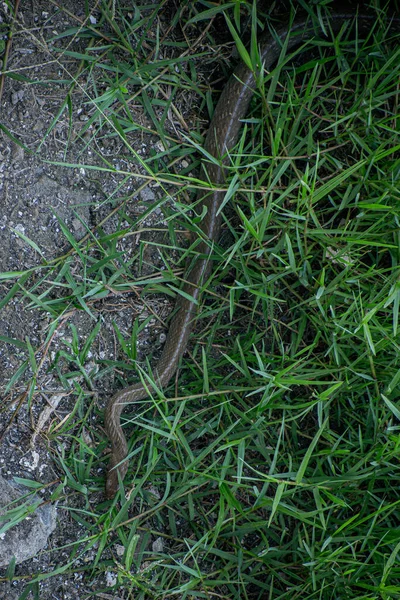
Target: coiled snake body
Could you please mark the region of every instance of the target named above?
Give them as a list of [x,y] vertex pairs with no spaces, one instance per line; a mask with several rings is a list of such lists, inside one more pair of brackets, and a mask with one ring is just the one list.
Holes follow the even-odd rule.
[[[220,230],[221,218],[218,211],[224,198],[224,192],[215,191],[204,196],[202,203],[206,210],[201,226],[203,238],[198,247],[199,257],[191,271],[186,273],[183,291],[186,295],[178,295],[175,309],[163,351],[155,372],[158,386],[166,386],[176,370],[180,359],[185,350],[196,317],[196,307],[201,289],[210,271],[211,265],[208,259],[213,242],[217,241]],[[202,168],[206,170],[208,180],[217,187],[221,187],[225,180],[224,161],[220,160],[237,144],[242,119],[246,114],[256,83],[255,75],[249,67],[242,63],[236,69],[226,85],[217,104],[204,145],[204,150],[218,160],[214,163],[209,163]],[[127,444],[120,422],[121,413],[126,405],[145,399],[149,394],[140,381],[116,393],[108,402],[105,412],[105,429],[112,446],[111,458],[109,462],[106,484],[106,497],[113,498],[118,489],[118,474],[122,480],[128,470],[127,451]],[[279,58],[283,42],[287,40],[287,51],[315,35],[324,35],[320,21],[311,30],[307,24],[307,20],[297,20],[289,27],[283,28],[273,34],[269,33],[262,38],[260,45],[260,55],[264,69],[268,71]],[[329,19],[323,21],[323,27],[336,33],[347,23],[356,17],[355,13],[335,13]],[[374,17],[358,14],[356,24],[359,31],[371,30]]]

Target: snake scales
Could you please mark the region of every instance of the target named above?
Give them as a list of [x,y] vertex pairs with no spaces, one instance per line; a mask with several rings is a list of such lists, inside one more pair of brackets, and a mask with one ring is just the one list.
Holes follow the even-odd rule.
[[[196,307],[202,286],[210,271],[211,266],[209,258],[213,242],[217,241],[220,232],[221,216],[217,213],[225,196],[224,192],[216,190],[205,195],[201,191],[198,198],[205,208],[205,216],[201,224],[202,240],[198,247],[199,256],[193,268],[185,274],[183,292],[187,295],[178,295],[175,309],[164,348],[155,372],[158,386],[165,387],[176,370],[180,359],[185,350],[196,315]],[[238,140],[241,122],[246,114],[256,83],[255,75],[249,67],[242,62],[236,69],[226,85],[217,104],[205,141],[204,148],[207,153],[218,159],[214,164],[210,162],[203,166],[211,183],[220,188],[225,179],[223,160],[219,160],[234,147]],[[126,405],[145,399],[148,395],[146,388],[139,382],[116,393],[108,402],[105,412],[105,429],[112,446],[111,458],[109,462],[106,484],[106,497],[111,498],[117,493],[119,477],[123,480],[128,468],[127,454],[128,447],[120,422],[121,413]],[[279,58],[283,42],[287,40],[287,51],[316,35],[324,35],[323,27],[337,34],[343,26],[356,17],[355,13],[344,12],[332,14],[328,21],[319,22],[310,29],[307,19],[296,20],[292,25],[281,29],[273,34],[269,33],[262,38],[260,45],[260,54],[264,68],[267,72]],[[356,26],[359,32],[370,31],[375,18],[367,15],[357,15]]]

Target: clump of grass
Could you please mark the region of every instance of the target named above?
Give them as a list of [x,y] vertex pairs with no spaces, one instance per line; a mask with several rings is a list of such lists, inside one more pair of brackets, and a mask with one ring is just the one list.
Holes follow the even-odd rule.
[[[399,51],[385,19],[375,24],[367,38],[356,39],[350,27],[333,41],[314,39],[304,54],[280,63],[272,72],[266,74],[229,165],[231,202],[225,208],[222,244],[213,251],[214,269],[204,293],[196,331],[176,381],[124,415],[125,430],[130,432],[130,468],[125,483],[125,494],[83,512],[71,508],[71,514],[89,533],[73,545],[70,566],[97,543],[96,558],[89,568],[97,574],[110,571],[115,575],[115,588],[139,598],[196,597],[249,598],[393,598],[398,597],[399,509],[398,420],[399,340],[398,331],[399,191],[398,79]],[[181,87],[205,94],[181,67],[187,59],[186,49],[181,60],[158,59],[156,42],[152,63],[137,56],[134,71],[126,62],[126,17],[103,13],[113,35],[107,50],[113,69],[96,58],[95,69],[104,69],[110,90],[94,99],[93,123],[102,119],[111,105],[114,112],[106,120],[123,141],[138,130],[159,134],[164,150],[145,160],[139,158],[140,174],[164,185],[163,206],[172,247],[176,241],[175,222],[196,231],[198,220],[181,200],[172,201],[170,184],[178,182],[185,197],[200,183],[189,175],[196,162],[175,173],[173,169],[183,157],[190,162],[201,139],[196,131],[179,142],[164,128],[166,115]],[[58,459],[66,474],[65,493],[75,490],[88,499],[103,487],[102,453],[107,444],[98,423],[91,433],[98,443],[93,449],[84,441],[83,428],[88,426],[84,399],[117,367],[123,381],[148,374],[135,362],[136,326],[130,339],[119,333],[118,359],[97,359],[96,371],[85,370],[88,352],[102,327],[99,321],[85,342],[74,331],[67,350],[51,365],[65,390],[73,388],[81,407],[54,435],[70,437],[69,452]],[[24,292],[34,305],[48,310],[54,320],[48,338],[62,315],[73,307],[95,315],[93,300],[130,289],[129,268],[114,244],[127,230],[105,235],[101,229],[84,244],[71,240],[71,260],[78,259],[85,276],[79,286],[73,285],[66,263],[46,265],[44,277]],[[144,287],[172,293],[187,250],[154,279],[143,278]],[[139,98],[152,127],[139,125],[130,114],[130,102]],[[48,301],[42,286],[67,292]],[[140,219],[129,224],[129,233],[142,226]],[[163,99],[164,85],[171,86],[172,96]],[[114,555],[117,543],[125,549],[121,558]],[[68,363],[67,375],[58,366],[62,359]],[[128,32],[143,31],[144,20]],[[132,95],[129,90],[139,83],[143,87]]]

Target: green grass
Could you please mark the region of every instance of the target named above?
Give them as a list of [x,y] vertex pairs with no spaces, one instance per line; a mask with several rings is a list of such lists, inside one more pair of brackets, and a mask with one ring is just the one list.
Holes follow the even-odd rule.
[[[348,31],[334,42],[316,39],[307,46],[307,54],[281,65],[265,76],[264,88],[256,94],[237,150],[232,153],[222,243],[213,250],[213,272],[203,295],[196,328],[176,382],[123,417],[130,440],[131,465],[125,483],[126,496],[93,504],[90,499],[103,488],[106,441],[102,429],[102,411],[94,396],[114,372],[113,390],[137,378],[146,364],[136,365],[136,341],[144,327],[138,320],[130,338],[117,330],[118,352],[102,360],[96,351],[102,328],[98,300],[124,296],[135,286],[148,302],[148,291],[175,293],[189,249],[180,247],[179,227],[196,232],[199,220],[188,209],[195,200],[201,133],[192,127],[180,139],[168,124],[169,110],[183,126],[187,117],[180,113],[179,100],[190,92],[199,97],[202,118],[210,104],[210,91],[195,69],[215,59],[209,48],[217,34],[193,8],[172,15],[170,35],[184,18],[198,23],[193,39],[205,30],[203,42],[190,51],[183,36],[170,43],[153,35],[158,7],[142,12],[152,18],[130,22],[117,3],[115,19],[103,5],[103,19],[94,27],[66,33],[86,37],[92,42],[80,65],[93,111],[89,122],[98,124],[95,136],[118,136],[136,161],[138,173],[121,172],[121,185],[140,176],[140,183],[159,182],[164,196],[135,221],[125,211],[126,195],[110,197],[130,225],[108,235],[102,225],[78,244],[64,226],[63,232],[72,245],[68,256],[27,272],[2,276],[14,294],[26,295],[26,308],[44,310],[51,318],[46,343],[46,356],[62,320],[82,310],[93,319],[92,333],[83,340],[71,323],[69,343],[45,366],[75,400],[75,409],[61,425],[49,431],[61,478],[53,495],[88,534],[71,545],[65,577],[96,547],[96,559],[83,569],[90,580],[111,571],[116,577],[115,594],[129,598],[320,599],[387,599],[400,597],[399,390],[399,258],[400,170],[398,37],[379,22],[366,40],[356,42]],[[168,268],[142,275],[143,246],[127,259],[117,246],[121,236],[143,230],[144,217],[161,207],[166,220],[154,227],[171,236],[161,246]],[[26,355],[9,388],[29,379],[25,401],[32,402],[44,376],[43,354],[21,340],[14,344]],[[163,144],[143,159],[132,147],[132,136],[144,133],[156,135]],[[133,120],[132,101],[141,105],[147,125]],[[96,445],[90,447],[82,433],[88,429]],[[150,535],[163,541],[155,548],[149,545]],[[124,546],[123,556],[117,556],[115,543]],[[132,281],[131,266],[138,268],[138,278]],[[97,363],[88,368],[91,351]],[[223,11],[214,7],[208,18]],[[104,168],[114,171],[104,158]],[[242,3],[246,16],[251,8]]]

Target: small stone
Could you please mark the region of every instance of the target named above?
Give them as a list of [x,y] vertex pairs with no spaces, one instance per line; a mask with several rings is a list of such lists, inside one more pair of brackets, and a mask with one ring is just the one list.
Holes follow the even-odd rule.
[[76,232],[80,229],[82,228],[82,224],[80,220],[78,218],[74,218],[72,221],[72,225],[74,229]]
[[38,453],[34,451],[31,451],[31,455],[29,458],[29,455],[25,455],[19,462],[19,464],[29,471],[35,471],[38,466],[39,462],[39,458],[40,458]]
[[15,232],[17,232],[21,234],[25,234],[25,227],[21,224],[16,224],[14,230],[15,228]]
[[116,575],[114,573],[107,571],[105,574],[106,582],[106,586],[108,587],[112,587],[116,585],[117,579]]
[[152,547],[153,552],[158,553],[164,552],[163,551],[164,547],[163,538],[159,537],[153,542]]
[[[56,527],[56,507],[50,504],[42,505],[42,501],[36,494],[26,500],[26,491],[19,488],[0,476],[0,507],[5,507],[12,503],[12,508],[26,504],[26,516],[17,523],[5,531],[2,537],[0,545],[0,567],[6,567],[14,555],[17,564],[32,558],[46,546],[48,537]],[[0,529],[12,519],[6,517],[6,509],[0,508]]]
[[11,102],[14,106],[15,105],[20,101],[23,99],[25,91],[21,89],[11,94]]
[[146,202],[150,202],[155,200],[155,196],[154,192],[147,187],[140,191],[139,195],[142,201]]

